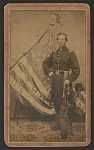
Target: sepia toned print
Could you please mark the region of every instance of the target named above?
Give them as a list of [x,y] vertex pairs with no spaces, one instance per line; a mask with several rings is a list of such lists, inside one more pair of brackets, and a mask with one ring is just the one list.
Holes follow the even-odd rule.
[[91,102],[90,93],[90,24],[90,12],[88,4],[7,4],[4,10],[5,15],[4,19],[4,54],[5,52],[4,59],[5,64],[4,67],[4,81],[5,86],[4,105],[4,118],[5,122],[4,129],[5,143],[9,146],[51,147],[84,146],[88,145],[90,142],[90,106]]

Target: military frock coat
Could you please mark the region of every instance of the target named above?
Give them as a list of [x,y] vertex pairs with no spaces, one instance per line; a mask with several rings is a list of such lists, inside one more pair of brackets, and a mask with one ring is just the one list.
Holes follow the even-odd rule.
[[54,72],[59,69],[60,70],[67,71],[71,70],[71,74],[68,76],[68,80],[72,82],[76,80],[78,78],[80,71],[80,67],[78,61],[78,60],[74,51],[70,51],[66,46],[61,48],[60,48],[55,52],[51,53],[51,55],[50,56],[46,58],[47,59],[43,61],[43,67],[46,74],[47,72],[47,76],[52,70]]
[[75,81],[78,77],[80,72],[80,68],[76,55],[73,51],[69,52],[71,51],[65,46],[66,47],[59,48],[57,51],[52,53],[49,57],[44,60],[43,65],[44,70],[47,75],[52,71],[54,72],[53,76],[50,78],[52,78],[51,95],[51,101],[55,102],[54,103],[56,112],[59,112],[60,111],[60,107],[62,102],[62,98],[64,83],[64,73],[59,73],[61,74],[56,75],[56,70],[67,71],[71,70],[71,74],[67,77],[67,81],[68,80],[71,82]]

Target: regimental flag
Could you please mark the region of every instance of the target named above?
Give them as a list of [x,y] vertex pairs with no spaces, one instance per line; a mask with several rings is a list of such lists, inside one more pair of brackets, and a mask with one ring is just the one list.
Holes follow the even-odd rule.
[[54,48],[52,37],[52,28],[54,25],[55,24],[50,24],[46,31],[44,33],[40,38],[34,45],[31,49],[26,52],[15,64],[11,69],[10,72],[10,81],[11,89],[12,87],[15,91],[17,95],[18,100],[24,105],[26,105],[26,102],[33,107],[38,111],[43,114],[51,115],[55,114],[55,110],[53,106],[50,105],[50,93],[51,89],[50,85],[51,81],[49,77],[44,73],[43,68],[43,62],[52,52],[52,51]]
[[53,40],[52,32],[53,26],[57,23],[61,24],[60,23],[60,18],[58,14],[55,14],[51,13],[53,16],[52,21],[49,25],[47,29],[45,31],[41,36],[37,42],[17,61],[11,69],[10,72],[10,82],[11,88],[13,88],[14,89],[18,99],[23,105],[27,105],[25,104],[27,103],[33,107],[38,111],[43,114],[51,115],[55,114],[55,111],[54,106],[51,106],[50,103],[51,94],[50,96],[51,87],[51,79],[44,73],[43,68],[43,62],[52,52],[55,48]]

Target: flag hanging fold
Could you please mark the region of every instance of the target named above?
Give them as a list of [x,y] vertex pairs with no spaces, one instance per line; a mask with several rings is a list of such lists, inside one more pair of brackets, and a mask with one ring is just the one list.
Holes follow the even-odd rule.
[[43,68],[43,61],[52,53],[53,45],[54,47],[53,43],[51,35],[52,35],[51,30],[53,26],[53,24],[50,24],[48,28],[41,37],[31,49],[26,52],[16,63],[12,68],[10,71],[10,84],[13,89],[14,89],[18,96],[18,100],[24,105],[26,104],[26,102],[28,103],[38,111],[43,114],[51,115],[55,114],[55,110],[53,106],[50,105],[50,99],[51,81],[50,81],[51,79],[44,73]]

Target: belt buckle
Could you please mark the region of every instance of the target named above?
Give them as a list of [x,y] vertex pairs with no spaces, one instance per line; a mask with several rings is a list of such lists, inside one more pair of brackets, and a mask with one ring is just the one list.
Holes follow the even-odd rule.
[[59,70],[56,70],[56,75],[59,75]]

